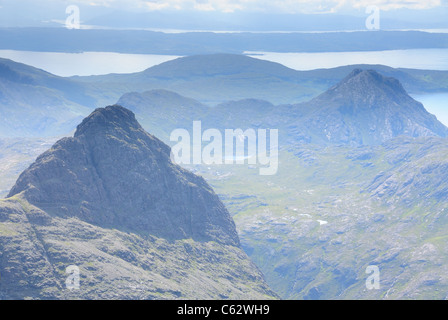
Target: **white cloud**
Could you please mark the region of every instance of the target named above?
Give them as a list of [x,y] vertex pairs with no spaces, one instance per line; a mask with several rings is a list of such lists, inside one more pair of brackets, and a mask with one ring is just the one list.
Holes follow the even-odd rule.
[[426,9],[446,5],[447,0],[325,0],[321,1],[309,0],[125,0],[74,0],[73,2],[95,5],[122,8],[145,9],[149,11],[167,9],[190,9],[202,11],[218,11],[223,12],[246,11],[280,12],[297,13],[316,13],[337,12],[346,9],[363,9],[370,5],[376,5],[382,10],[390,10],[403,8],[418,9]]
[[416,9],[424,9],[433,8],[442,5],[442,0],[426,0],[422,1],[398,0],[393,1],[389,0],[363,0],[361,1],[351,1],[354,8],[364,8],[370,5],[374,5],[378,6],[381,10],[390,10],[403,8]]

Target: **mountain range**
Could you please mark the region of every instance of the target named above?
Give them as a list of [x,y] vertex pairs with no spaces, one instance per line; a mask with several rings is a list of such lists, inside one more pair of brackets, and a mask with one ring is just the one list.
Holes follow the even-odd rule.
[[[247,52],[327,52],[372,51],[434,48],[448,48],[448,34],[441,32],[430,32],[407,30],[376,30],[372,32],[363,31],[365,25],[360,18],[359,26],[356,31],[348,32],[333,30],[337,32],[229,32],[166,32],[144,30],[84,28],[67,30],[61,27],[46,27],[0,28],[0,49],[48,52],[118,52],[122,53],[183,55],[212,54],[216,53],[243,54]],[[317,14],[311,20],[323,19],[323,15]],[[123,11],[118,14],[123,18]]]
[[[203,179],[177,166],[170,161],[168,146],[142,129],[132,112],[119,106],[110,106],[96,110],[79,125],[73,137],[60,139],[22,173],[6,199],[0,202],[0,230],[1,264],[0,298],[5,299],[104,299],[235,298],[276,298],[275,293],[268,288],[261,274],[241,249],[235,225],[226,208]],[[74,265],[80,270],[80,289],[72,291],[65,286],[66,268]]]
[[94,100],[85,93],[85,87],[69,79],[58,77],[44,71],[5,59],[0,59],[0,94],[1,116],[0,136],[7,137],[45,137],[64,134],[72,130],[89,110],[88,105],[92,105]]
[[143,71],[131,74],[115,74],[98,76],[74,77],[70,79],[99,86],[103,92],[109,92],[111,87],[128,92],[136,91],[141,92],[153,89],[166,89],[197,100],[211,106],[228,101],[246,99],[255,99],[266,100],[275,104],[286,104],[306,101],[323,92],[343,79],[354,69],[372,69],[386,76],[398,79],[409,93],[423,93],[444,92],[448,91],[448,73],[444,71],[414,70],[401,68],[397,69],[380,65],[353,65],[327,69],[320,69],[308,71],[300,71],[294,70],[277,63],[253,58],[244,55],[226,54],[202,55],[187,56],[166,62]]
[[[92,106],[111,100],[118,105],[96,109],[78,125],[72,137],[61,139],[34,161],[33,157],[47,147],[52,138],[20,140],[1,139],[5,159],[17,159],[16,177],[26,162],[32,165],[19,176],[6,199],[0,201],[1,298],[147,298],[151,299],[204,298],[368,299],[445,299],[448,288],[446,242],[448,129],[407,93],[445,91],[447,72],[394,69],[383,66],[350,66],[333,69],[298,72],[273,63],[236,55],[208,55],[180,58],[135,74],[64,78],[56,77],[55,83],[66,81],[68,89],[47,81],[43,86],[62,96],[65,91],[78,93],[69,108],[70,112],[92,99]],[[203,129],[250,128],[279,128],[279,172],[272,176],[260,176],[252,165],[184,165],[184,169],[172,163],[169,156],[169,133],[176,128],[191,129],[193,120],[201,120]],[[16,74],[3,81],[13,86],[32,90],[55,76],[7,61]],[[77,264],[81,273],[81,291],[64,291],[65,268]],[[379,267],[382,283],[379,289],[369,290],[365,286],[368,266]],[[29,112],[42,113],[30,103]],[[18,151],[33,147],[28,153]]]
[[[191,99],[183,97],[168,91],[154,90],[141,93],[129,93],[122,96],[117,103],[141,114],[142,118],[152,121],[147,125],[159,128],[158,136],[168,142],[170,132],[178,127],[190,128],[194,120],[202,120],[204,127],[221,129],[232,128],[279,128],[281,141],[289,144],[301,141],[305,143],[324,144],[377,145],[398,136],[403,135],[414,137],[429,136],[447,137],[448,130],[435,116],[428,113],[422,104],[411,98],[398,80],[384,76],[373,70],[354,69],[351,73],[334,86],[310,101],[298,104],[276,106],[264,100],[252,99],[225,102],[211,108]],[[178,110],[182,110],[183,117],[176,117]],[[146,120],[141,121],[146,126]],[[164,105],[163,109],[158,107]]]
[[[124,95],[131,92],[142,92],[161,89],[175,92],[211,107],[219,104],[248,99],[264,100],[275,105],[306,102],[324,92],[347,76],[354,69],[373,69],[385,76],[395,78],[400,81],[407,92],[413,94],[423,93],[446,92],[448,88],[448,73],[444,71],[433,71],[402,69],[395,69],[384,66],[359,65],[309,71],[296,71],[276,63],[256,59],[241,55],[222,54],[185,57],[163,63],[138,73],[130,74],[114,74],[99,76],[63,78],[35,68],[5,59],[0,59],[0,103],[2,112],[0,120],[0,137],[41,137],[62,136],[72,132],[80,121],[96,108],[114,104]],[[155,127],[145,127],[151,130]],[[167,105],[172,102],[164,101]]]
[[[444,238],[447,186],[445,180],[447,129],[419,103],[411,98],[399,81],[369,69],[354,69],[338,83],[308,102],[276,106],[263,100],[247,99],[219,104],[201,118],[206,127],[223,128],[233,127],[280,128],[280,162],[278,174],[268,178],[259,176],[248,166],[215,166],[189,167],[205,177],[219,194],[235,219],[244,249],[265,275],[268,283],[281,297],[291,299],[445,299],[448,282],[444,266],[446,261]],[[365,286],[367,266],[376,265],[381,271],[381,290],[368,290]],[[137,107],[126,103],[127,98],[141,101],[141,106],[149,105],[153,91],[144,94],[134,93],[120,99],[120,104]],[[187,129],[192,118],[183,118]],[[161,127],[169,126],[169,121],[161,121]],[[169,115],[175,110],[167,109]]]

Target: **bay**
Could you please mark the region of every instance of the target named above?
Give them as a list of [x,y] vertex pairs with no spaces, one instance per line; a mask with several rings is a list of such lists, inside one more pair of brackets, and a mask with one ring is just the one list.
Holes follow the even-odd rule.
[[404,68],[434,70],[448,70],[448,49],[408,49],[404,50],[371,51],[349,52],[318,52],[306,53],[308,52],[294,53],[262,52],[246,52],[244,53],[252,57],[279,63],[296,70],[309,70],[325,68],[332,68],[342,66],[358,64],[381,64],[396,68]]
[[0,50],[0,57],[9,59],[41,69],[56,75],[65,77],[78,75],[79,76],[100,75],[114,73],[128,73],[139,72],[153,66],[179,57],[180,56],[147,54],[127,54],[111,52],[91,52],[73,53],[51,52],[18,51],[16,50]]

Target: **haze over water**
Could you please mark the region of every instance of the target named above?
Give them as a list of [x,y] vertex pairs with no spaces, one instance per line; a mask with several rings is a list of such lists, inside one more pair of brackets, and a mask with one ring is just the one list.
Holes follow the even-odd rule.
[[[366,52],[333,52],[299,53],[253,52],[246,52],[247,55],[256,58],[280,63],[290,68],[298,70],[310,70],[324,68],[330,68],[354,64],[380,64],[398,68],[406,68],[436,70],[448,70],[448,49],[411,49],[407,50],[372,51]],[[77,75],[81,76],[114,73],[130,73],[142,71],[150,67],[180,57],[172,55],[140,54],[127,54],[111,52],[89,52],[77,53],[43,52],[8,50],[0,50],[0,57],[10,59],[42,69],[59,76],[72,76]]]
[[377,64],[386,65],[395,68],[405,68],[431,70],[448,70],[448,49],[408,49],[404,50],[399,50],[348,52],[333,52],[299,53],[256,52],[245,52],[250,56],[257,58],[280,63],[290,68],[298,70],[310,70],[324,68],[331,68],[348,65],[359,64]]

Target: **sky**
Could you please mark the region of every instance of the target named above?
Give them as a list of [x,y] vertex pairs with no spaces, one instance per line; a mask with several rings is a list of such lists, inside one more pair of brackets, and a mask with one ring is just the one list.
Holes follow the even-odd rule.
[[[134,10],[145,10],[149,11],[170,9],[175,10],[189,10],[208,11],[231,12],[241,11],[258,12],[297,13],[332,13],[349,11],[361,9],[374,5],[385,11],[405,8],[418,10],[435,8],[443,6],[447,6],[448,1],[444,0],[358,0],[329,0],[321,1],[299,0],[75,0],[65,1],[47,0],[38,2],[44,5],[53,5],[57,2],[64,2],[68,4],[76,4],[100,7],[115,8]],[[16,3],[21,1],[12,0]]]
[[[84,26],[123,28],[172,29],[191,30],[199,26],[201,30],[216,30],[219,21],[219,29],[241,29],[241,31],[258,31],[272,25],[275,31],[308,31],[314,29],[318,31],[330,29],[330,31],[352,29],[362,24],[366,16],[366,9],[370,6],[375,6],[380,10],[384,29],[433,29],[448,28],[448,0],[328,0],[320,1],[298,0],[39,0],[0,0],[0,27],[62,27],[66,18],[66,8],[71,5],[79,6],[81,21]],[[321,15],[313,21],[306,18]],[[357,22],[349,19],[362,19]]]

